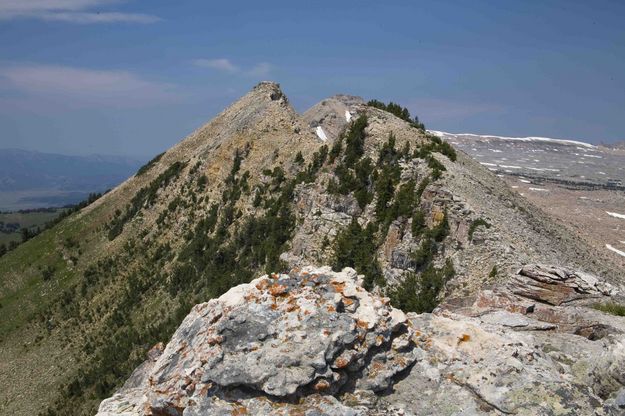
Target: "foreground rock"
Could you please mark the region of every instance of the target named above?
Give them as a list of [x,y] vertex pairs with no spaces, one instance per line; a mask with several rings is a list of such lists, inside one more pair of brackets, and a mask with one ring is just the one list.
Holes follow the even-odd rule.
[[[237,286],[219,298],[194,307],[163,351],[158,345],[150,353],[150,359],[136,370],[122,390],[101,404],[98,415],[171,415],[256,414],[354,415],[379,414],[600,414],[613,415],[622,414],[625,377],[625,343],[618,321],[613,329],[596,341],[567,332],[557,332],[559,337],[542,338],[547,331],[558,328],[558,323],[545,328],[544,322],[519,311],[509,311],[502,302],[480,307],[489,313],[470,315],[478,307],[467,303],[461,307],[444,306],[435,314],[405,314],[390,306],[387,299],[370,294],[361,287],[359,278],[351,268],[335,274],[328,268],[306,268],[286,275],[264,276],[248,284]],[[552,269],[528,268],[526,274],[542,282],[554,273],[565,288],[573,286],[591,296],[611,296],[616,292],[585,274],[560,274]],[[535,325],[528,329],[524,319]]]

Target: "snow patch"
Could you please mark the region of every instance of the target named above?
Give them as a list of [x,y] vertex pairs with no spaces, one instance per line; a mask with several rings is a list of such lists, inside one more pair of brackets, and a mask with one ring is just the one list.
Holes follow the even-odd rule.
[[524,179],[519,179],[519,181],[523,183],[530,184],[531,182],[531,181]]
[[543,192],[549,192],[549,190],[544,188],[539,188],[529,187],[529,190]]
[[317,136],[324,142],[328,140],[328,139],[324,131],[321,126],[317,126],[315,131],[316,131]]
[[625,252],[618,249],[609,244],[606,244],[606,248],[607,248],[612,251],[624,257],[625,257]]
[[611,216],[616,218],[625,219],[625,214],[621,214],[612,212],[608,212],[606,211],[607,214]]
[[347,122],[350,122],[352,118],[352,114],[349,112],[351,111],[345,110],[345,117]]

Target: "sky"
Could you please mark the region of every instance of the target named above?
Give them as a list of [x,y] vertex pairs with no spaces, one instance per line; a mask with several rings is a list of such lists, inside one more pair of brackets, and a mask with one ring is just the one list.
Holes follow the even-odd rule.
[[400,103],[433,130],[517,136],[539,136],[573,139],[596,143],[625,140],[625,1],[420,1],[386,0],[301,1],[109,0],[0,0],[0,148],[16,148],[68,154],[105,154],[150,157],[173,145],[264,79],[279,82],[296,110],[303,111],[329,95],[344,93]]

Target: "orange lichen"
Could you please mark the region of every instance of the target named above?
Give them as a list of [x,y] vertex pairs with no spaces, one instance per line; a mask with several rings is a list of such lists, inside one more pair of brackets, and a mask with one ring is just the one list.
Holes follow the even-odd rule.
[[300,309],[299,305],[295,304],[289,304],[286,309],[288,313],[289,312],[295,311]]
[[461,344],[463,342],[467,342],[471,339],[470,335],[466,334],[464,334],[458,338],[458,344]]
[[375,377],[380,371],[384,369],[384,365],[378,361],[374,361],[371,365],[369,373],[369,377]]
[[344,291],[345,287],[345,283],[343,282],[341,282],[331,281],[331,284],[336,292],[341,293]]
[[342,300],[344,306],[349,306],[353,304],[355,302],[351,299],[346,297],[343,297]]
[[223,337],[219,335],[212,335],[208,337],[207,340],[208,345],[216,345],[221,344],[222,341],[223,343]]
[[341,369],[346,367],[349,365],[350,361],[342,357],[339,357],[335,360],[334,365],[335,367],[339,369]]
[[327,311],[331,313],[336,312],[336,308],[332,305],[328,305],[327,310]]
[[273,296],[281,296],[285,294],[287,290],[286,286],[278,284],[273,284],[269,289],[269,293]]
[[330,387],[330,383],[326,380],[324,379],[320,379],[315,383],[314,388],[317,391],[322,391],[326,390]]
[[240,416],[247,415],[248,413],[247,408],[241,405],[236,405],[236,407],[232,410],[231,415],[234,416]]
[[256,284],[256,288],[260,291],[262,291],[266,289],[269,285],[269,281],[267,279],[263,279],[263,280],[259,282]]
[[356,325],[360,328],[364,329],[368,329],[369,326],[367,322],[359,319],[356,321]]

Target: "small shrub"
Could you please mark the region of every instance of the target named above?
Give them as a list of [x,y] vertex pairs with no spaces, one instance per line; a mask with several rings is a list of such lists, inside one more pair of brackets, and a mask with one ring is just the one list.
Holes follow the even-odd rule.
[[298,151],[294,160],[294,163],[300,165],[301,165],[304,163],[304,159],[302,154],[301,151]]
[[430,266],[418,277],[415,273],[410,273],[402,283],[394,288],[389,293],[392,305],[407,312],[426,313],[432,312],[438,304],[438,298],[446,282],[455,275],[455,270],[451,261],[448,257],[444,266],[440,270]]
[[198,180],[198,187],[203,190],[208,183],[208,179],[206,175],[202,175]]
[[346,144],[344,161],[347,167],[352,167],[360,158],[364,153],[365,132],[368,122],[366,115],[362,115],[352,123],[349,130],[346,135]]
[[47,267],[43,269],[42,274],[42,278],[44,281],[48,281],[49,280],[53,277],[55,272],[55,268],[53,266],[49,265]]
[[494,265],[489,274],[489,278],[495,278],[497,276],[498,272],[497,266],[495,265]]
[[425,228],[425,216],[421,210],[420,209],[416,209],[414,213],[413,213],[411,230],[413,235],[413,237],[415,237],[421,234]]
[[369,290],[376,284],[383,287],[385,281],[381,271],[381,268],[377,260],[377,250],[374,225],[370,223],[363,229],[355,218],[354,218],[348,227],[341,231],[337,236],[334,245],[334,255],[333,268],[338,271],[345,267],[352,267],[360,273],[365,275],[364,287]]

